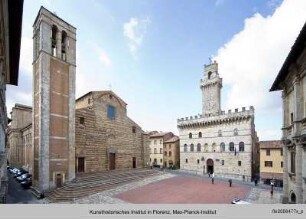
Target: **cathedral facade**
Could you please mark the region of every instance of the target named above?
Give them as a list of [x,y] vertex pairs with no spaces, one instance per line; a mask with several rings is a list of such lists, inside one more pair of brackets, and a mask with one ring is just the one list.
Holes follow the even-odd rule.
[[234,111],[230,110],[227,112],[221,110],[221,98],[222,78],[220,78],[218,71],[218,64],[216,61],[208,65],[205,65],[204,76],[200,83],[200,87],[202,91],[202,114],[178,119],[177,124],[180,140],[180,166],[181,170],[191,172],[198,174],[210,174],[214,173],[215,176],[251,181],[254,177],[258,175],[259,165],[258,141],[254,121],[254,106],[247,108],[243,107],[241,110],[235,109]]

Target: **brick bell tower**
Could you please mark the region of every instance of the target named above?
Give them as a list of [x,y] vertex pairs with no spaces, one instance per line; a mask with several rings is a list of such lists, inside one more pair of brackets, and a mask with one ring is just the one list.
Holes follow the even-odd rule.
[[221,109],[221,94],[222,82],[222,78],[220,78],[218,71],[218,64],[215,60],[214,62],[207,65],[204,65],[204,78],[200,80],[202,81],[200,83],[200,87],[202,91],[202,115],[205,116],[212,115],[216,115],[220,113]]
[[76,28],[72,26],[53,13],[41,6],[33,26],[33,122],[34,168],[33,175],[33,183],[41,193],[49,189],[62,186],[65,181],[69,181],[75,178],[75,85],[76,63]]

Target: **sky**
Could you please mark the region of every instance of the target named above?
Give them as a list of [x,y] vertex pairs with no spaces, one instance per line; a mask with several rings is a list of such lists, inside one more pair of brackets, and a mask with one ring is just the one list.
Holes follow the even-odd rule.
[[32,63],[33,59],[32,36],[32,26],[40,7],[43,6],[77,28],[76,98],[94,90],[112,90],[128,104],[127,115],[145,130],[170,131],[178,135],[177,119],[202,114],[202,93],[200,89],[200,80],[204,74],[204,64],[209,64],[211,58],[219,63],[219,74],[223,79],[221,106],[222,110],[226,110],[252,106],[255,106],[255,125],[259,140],[277,140],[281,139],[282,115],[282,107],[281,92],[268,92],[306,20],[306,0],[260,0],[254,1],[234,0],[107,0],[25,0],[24,4],[19,79],[18,86],[7,85],[7,104],[9,113],[15,103],[32,105]]

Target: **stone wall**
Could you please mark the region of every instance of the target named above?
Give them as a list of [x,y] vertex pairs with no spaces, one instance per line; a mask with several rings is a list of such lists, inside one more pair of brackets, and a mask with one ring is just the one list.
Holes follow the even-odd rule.
[[[243,110],[240,112],[237,110],[233,113],[218,115],[220,116],[215,115],[210,117],[201,117],[189,119],[179,119],[178,124],[180,139],[180,163],[181,169],[201,173],[207,173],[207,160],[212,159],[214,163],[214,171],[216,175],[250,181],[254,175],[253,170],[253,161],[252,154],[255,143],[254,141],[255,137],[254,122],[254,111],[252,107],[250,110]],[[242,141],[244,145],[244,151],[239,151],[239,145]],[[230,142],[234,143],[234,150],[230,151],[229,146]],[[221,143],[224,143],[225,147],[225,151],[221,151]],[[190,151],[192,143],[194,146],[194,152]],[[197,145],[200,144],[200,151],[197,151]],[[187,145],[187,152],[185,152],[184,145]],[[188,161],[186,164],[186,158]]]
[[[120,169],[133,168],[133,157],[136,158],[136,168],[140,168],[146,166],[149,160],[149,153],[148,136],[142,131],[141,127],[129,118],[126,113],[126,105],[117,95],[110,91],[106,92],[102,91],[103,92],[94,92],[93,97],[93,105],[91,102],[87,108],[86,106],[86,102],[81,104],[83,108],[76,109],[76,118],[75,122],[76,128],[76,159],[83,156],[85,159],[85,172],[92,172],[110,169],[110,154],[115,154],[115,169]],[[109,104],[115,108],[115,117],[110,119],[108,115],[108,108]],[[87,102],[87,98],[83,97],[81,101],[85,98]],[[78,99],[76,105],[79,106],[78,101]],[[79,165],[75,168],[78,169]]]

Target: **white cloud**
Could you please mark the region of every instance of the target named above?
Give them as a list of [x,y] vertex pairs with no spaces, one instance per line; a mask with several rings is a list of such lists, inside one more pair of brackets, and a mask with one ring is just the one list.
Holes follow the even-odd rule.
[[143,39],[146,33],[148,25],[152,22],[151,21],[149,18],[139,19],[141,18],[136,18],[132,17],[134,18],[130,18],[129,22],[123,24],[123,32],[124,36],[128,39],[128,47],[132,55],[136,60],[137,58],[137,54],[138,48],[142,45]]
[[[238,33],[227,43],[223,47],[219,49],[215,58],[219,64],[219,72],[228,91],[224,99],[224,108],[229,109],[251,105],[255,105],[256,114],[259,115],[278,112],[281,107],[281,100],[279,92],[268,92],[278,73],[294,42],[306,20],[306,1],[300,0],[293,1],[285,0],[275,11],[273,15],[265,17],[257,13],[245,20],[244,26],[243,30]],[[266,135],[265,131],[258,132]]]
[[108,67],[110,67],[112,64],[111,60],[108,55],[104,50],[100,49],[98,49],[98,54],[99,60],[103,66]]

